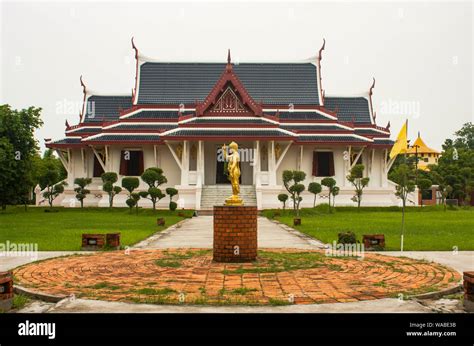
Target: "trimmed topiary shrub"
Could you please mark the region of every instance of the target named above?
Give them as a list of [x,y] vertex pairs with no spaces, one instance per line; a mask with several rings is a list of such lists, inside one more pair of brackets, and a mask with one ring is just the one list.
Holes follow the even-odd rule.
[[172,212],[173,211],[177,209],[177,203],[172,201],[169,203],[169,208]]
[[338,235],[338,243],[341,244],[353,244],[357,243],[357,239],[355,233],[350,231],[346,232],[340,233]]

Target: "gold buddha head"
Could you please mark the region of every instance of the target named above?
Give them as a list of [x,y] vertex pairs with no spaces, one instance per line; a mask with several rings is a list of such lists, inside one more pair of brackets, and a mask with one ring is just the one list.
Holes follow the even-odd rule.
[[233,152],[238,150],[238,144],[233,141],[229,144],[229,147],[232,151]]

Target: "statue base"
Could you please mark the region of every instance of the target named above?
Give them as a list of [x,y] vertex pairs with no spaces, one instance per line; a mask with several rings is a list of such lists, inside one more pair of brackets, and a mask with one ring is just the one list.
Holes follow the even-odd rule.
[[225,205],[228,206],[243,206],[243,201],[239,196],[233,195],[231,196],[225,200]]
[[254,262],[257,257],[257,206],[214,206],[214,231],[213,254],[213,260],[217,262],[231,263]]

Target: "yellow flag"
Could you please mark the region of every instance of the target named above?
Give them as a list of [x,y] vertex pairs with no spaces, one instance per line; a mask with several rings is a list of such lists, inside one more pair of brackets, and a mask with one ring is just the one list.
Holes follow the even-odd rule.
[[394,144],[392,148],[389,156],[390,158],[391,159],[395,157],[399,154],[401,153],[405,153],[407,149],[407,120],[399,132],[399,133],[395,143]]

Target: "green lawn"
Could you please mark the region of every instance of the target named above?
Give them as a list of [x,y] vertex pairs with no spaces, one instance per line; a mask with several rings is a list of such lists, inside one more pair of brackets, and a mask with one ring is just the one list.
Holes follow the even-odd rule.
[[[338,207],[330,215],[327,210],[327,204],[311,209],[305,209],[301,210],[302,225],[294,227],[302,232],[327,243],[332,243],[340,232],[352,231],[357,235],[357,239],[361,241],[363,234],[370,234],[381,233],[385,235],[386,243],[386,250],[400,250],[401,209],[396,207],[380,208],[361,207],[360,211],[352,207]],[[474,250],[474,208],[449,210],[445,211],[439,207],[425,207],[421,208],[407,208],[405,233],[404,250],[451,250],[456,247],[460,250]],[[293,214],[291,210],[280,211],[281,216],[275,218],[293,228]],[[273,218],[275,210],[267,210],[262,212],[265,217]]]
[[[54,208],[59,212],[45,212],[45,208],[31,207],[25,212],[23,207],[9,207],[4,211],[0,211],[0,243],[6,243],[7,239],[11,243],[37,243],[39,251],[64,250],[81,250],[81,233],[102,233],[121,232],[121,242],[123,246],[132,245],[165,228],[183,219],[178,216],[178,211],[173,212],[164,210],[153,211],[149,209],[140,209],[138,215],[134,211],[130,214],[128,208],[86,208],[82,209],[76,208]],[[156,218],[164,216],[166,223],[164,227],[157,226]],[[187,217],[191,216],[193,211],[183,211]]]

